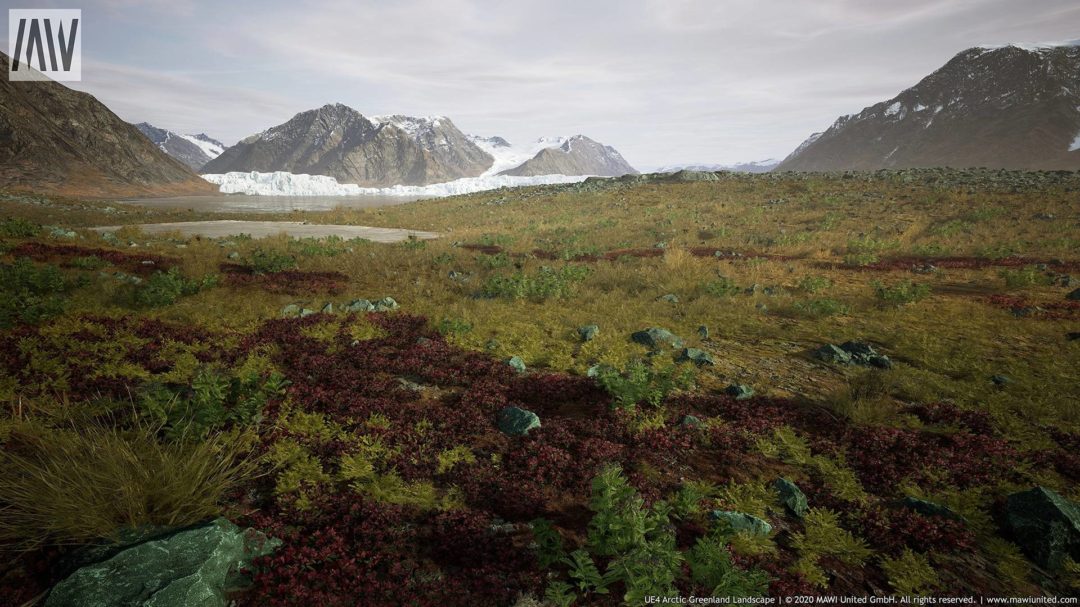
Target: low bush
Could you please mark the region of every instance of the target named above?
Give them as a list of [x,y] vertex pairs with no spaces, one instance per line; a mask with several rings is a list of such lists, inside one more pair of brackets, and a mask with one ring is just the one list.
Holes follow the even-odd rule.
[[850,307],[846,304],[834,299],[828,298],[816,298],[806,301],[796,302],[792,308],[796,315],[811,319],[817,319],[840,315],[846,315],[850,313]]
[[1039,285],[1046,285],[1050,283],[1049,278],[1032,266],[1027,266],[1019,269],[1008,269],[1002,270],[999,274],[1005,281],[1006,288],[1011,289],[1019,289]]
[[196,439],[232,424],[245,425],[258,419],[269,399],[281,396],[288,382],[281,375],[274,373],[265,378],[257,376],[241,377],[229,377],[213,369],[203,368],[196,373],[190,386],[175,387],[157,384],[145,387],[137,404],[141,411],[160,423],[165,433],[172,438],[188,437]]
[[496,276],[489,278],[481,290],[481,295],[490,298],[524,299],[543,300],[552,297],[565,297],[572,294],[577,285],[587,277],[590,271],[586,266],[568,265],[557,269],[546,266],[541,267],[537,272],[529,274],[522,272],[518,272],[508,277]]
[[258,274],[266,274],[279,272],[296,268],[297,264],[295,257],[291,255],[270,249],[264,249],[260,248],[253,251],[249,260],[249,264],[253,271]]
[[621,371],[613,367],[602,365],[596,369],[595,376],[596,382],[614,398],[613,406],[622,409],[632,408],[641,403],[646,403],[653,407],[659,407],[670,393],[678,389],[684,389],[692,385],[693,373],[691,369],[676,366],[658,367],[640,360],[633,360]]
[[57,267],[50,265],[37,266],[26,258],[19,258],[12,264],[0,264],[0,328],[6,328],[19,324],[36,324],[47,318],[61,314],[65,306],[65,299],[63,295],[74,287],[75,283],[67,281]]
[[797,285],[799,289],[808,293],[814,294],[825,290],[831,288],[833,284],[832,281],[825,277],[819,276],[804,276]]
[[5,218],[0,224],[0,237],[15,238],[27,238],[35,236],[40,232],[40,226],[26,220],[19,218]]
[[915,303],[924,299],[930,295],[931,290],[929,285],[917,283],[908,280],[891,286],[886,285],[877,281],[872,283],[876,298],[883,303],[897,306]]
[[166,272],[155,272],[150,278],[137,288],[134,294],[135,303],[140,306],[150,308],[167,306],[175,303],[182,297],[193,295],[204,289],[212,288],[218,284],[218,277],[214,275],[206,275],[200,280],[189,279],[184,277],[177,268],[173,268]]
[[724,277],[721,277],[716,280],[708,283],[704,285],[704,291],[708,294],[717,297],[726,297],[736,295],[742,290],[730,280]]

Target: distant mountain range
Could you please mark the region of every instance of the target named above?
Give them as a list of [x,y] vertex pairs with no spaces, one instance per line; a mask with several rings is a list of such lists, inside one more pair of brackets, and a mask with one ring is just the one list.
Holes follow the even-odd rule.
[[123,121],[91,95],[75,91],[53,81],[9,82],[9,57],[0,53],[0,188],[31,191],[37,193],[92,197],[129,197],[213,193],[216,188],[197,176],[186,166],[164,153],[133,126]]
[[1080,40],[1068,43],[1039,45],[1012,45],[977,47],[961,52],[941,68],[893,98],[863,109],[859,114],[839,118],[826,132],[813,134],[776,168],[780,170],[812,171],[951,166],[1026,169],[1080,169]]
[[670,165],[662,167],[655,171],[659,173],[672,173],[684,170],[689,171],[711,172],[724,171],[751,173],[762,173],[769,172],[781,162],[775,159],[732,164],[686,164]]
[[367,117],[344,104],[332,104],[297,114],[287,122],[242,140],[205,164],[200,171],[205,174],[236,172],[284,172],[329,176],[341,183],[357,184],[363,187],[385,187],[397,185],[425,185],[490,174],[529,175],[558,173],[570,175],[618,175],[635,172],[614,149],[580,136],[554,141],[555,152],[547,145],[534,150],[532,155],[510,164],[522,151],[500,137],[480,137],[465,135],[445,116],[420,118],[398,115]]
[[225,147],[222,143],[202,133],[194,135],[182,135],[144,122],[135,125],[140,131],[163,151],[182,162],[196,172],[208,162],[222,153]]

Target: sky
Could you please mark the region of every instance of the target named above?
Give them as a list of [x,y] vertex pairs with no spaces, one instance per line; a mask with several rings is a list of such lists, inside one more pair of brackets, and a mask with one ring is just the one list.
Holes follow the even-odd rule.
[[[544,136],[583,134],[616,148],[639,171],[683,163],[731,163],[784,157],[813,132],[825,130],[836,118],[897,95],[968,47],[986,44],[1080,39],[1080,3],[1075,0],[445,0],[333,0],[322,2],[247,0],[204,2],[192,0],[0,0],[1,8],[81,8],[83,12],[83,81],[71,86],[91,93],[123,118],[186,133],[204,132],[228,144],[281,123],[299,112],[339,101],[365,114],[446,115],[465,133],[525,142]],[[7,50],[6,9],[2,48]]]

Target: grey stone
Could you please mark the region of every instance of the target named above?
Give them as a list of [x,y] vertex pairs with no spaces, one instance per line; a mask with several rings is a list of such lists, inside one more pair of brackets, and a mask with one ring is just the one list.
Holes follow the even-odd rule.
[[674,348],[678,348],[683,346],[683,341],[671,332],[666,329],[655,327],[651,327],[631,334],[631,339],[635,342],[646,346],[651,349],[659,349],[665,345]]
[[375,305],[368,300],[364,299],[356,299],[343,306],[346,311],[351,312],[369,312],[375,310]]
[[1066,299],[1075,301],[1080,300],[1080,288],[1077,288],[1066,295]]
[[599,326],[595,324],[590,324],[578,328],[577,332],[582,341],[587,342],[595,338],[599,331]]
[[241,257],[239,253],[235,251],[231,252],[227,255],[227,259],[234,260],[238,259]]
[[289,304],[283,307],[281,311],[281,317],[295,317],[300,315],[301,310],[301,306],[297,304],[293,303],[294,304]]
[[380,312],[383,311],[396,310],[400,305],[391,297],[385,297],[374,304],[374,311]]
[[104,561],[80,568],[58,584],[49,594],[45,603],[46,607],[224,607],[227,603],[225,592],[247,584],[239,570],[250,566],[252,558],[269,554],[281,543],[253,530],[243,531],[231,522],[219,518],[209,524],[187,529],[127,547]]
[[334,307],[332,303],[328,302],[324,304],[321,310],[322,313],[327,314],[332,314],[334,311]]
[[687,427],[700,427],[702,423],[700,419],[692,415],[685,415],[680,422],[680,426]]
[[735,400],[745,400],[751,398],[755,392],[751,387],[741,384],[730,384],[724,391],[724,393],[735,398]]
[[1021,549],[1036,563],[1051,570],[1059,570],[1067,557],[1080,561],[1080,508],[1054,491],[1043,487],[1036,487],[1030,490],[1009,495],[1005,507],[1005,526]]
[[774,483],[774,488],[778,491],[781,502],[789,512],[799,518],[803,518],[808,510],[808,503],[805,495],[794,482],[785,478],[778,478]]
[[507,360],[505,363],[520,373],[524,373],[526,370],[526,366],[522,358],[515,355]]
[[726,524],[732,532],[746,532],[753,535],[768,536],[772,530],[772,526],[767,521],[752,515],[740,512],[730,511],[713,510],[710,514],[710,518],[715,521]]
[[703,340],[708,340],[710,335],[709,328],[705,325],[700,325],[697,330],[699,337]]
[[963,522],[967,522],[965,518],[948,507],[943,505],[921,499],[911,496],[906,496],[900,504],[904,507],[913,510],[925,516],[934,516],[941,517]]
[[991,382],[998,386],[1003,386],[1011,382],[1011,380],[1008,376],[997,374],[990,376]]
[[700,349],[694,348],[684,348],[678,358],[679,361],[690,361],[699,366],[711,366],[715,364],[713,357],[708,353]]
[[511,436],[524,436],[532,429],[541,427],[540,419],[536,414],[530,411],[516,407],[506,407],[500,411],[497,417],[497,425],[499,430],[505,434]]
[[671,293],[660,296],[656,300],[669,303],[679,303],[679,299],[678,296],[672,293]]

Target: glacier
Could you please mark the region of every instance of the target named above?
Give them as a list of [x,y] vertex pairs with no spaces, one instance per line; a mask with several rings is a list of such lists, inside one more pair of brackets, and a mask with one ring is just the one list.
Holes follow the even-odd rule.
[[232,172],[221,174],[205,174],[200,177],[219,186],[220,192],[226,194],[240,194],[268,196],[383,196],[422,197],[443,197],[508,187],[581,182],[590,176],[547,175],[535,176],[510,176],[490,175],[459,179],[454,181],[420,186],[397,185],[383,188],[367,188],[354,184],[343,184],[329,176],[300,174],[279,171],[275,172]]

